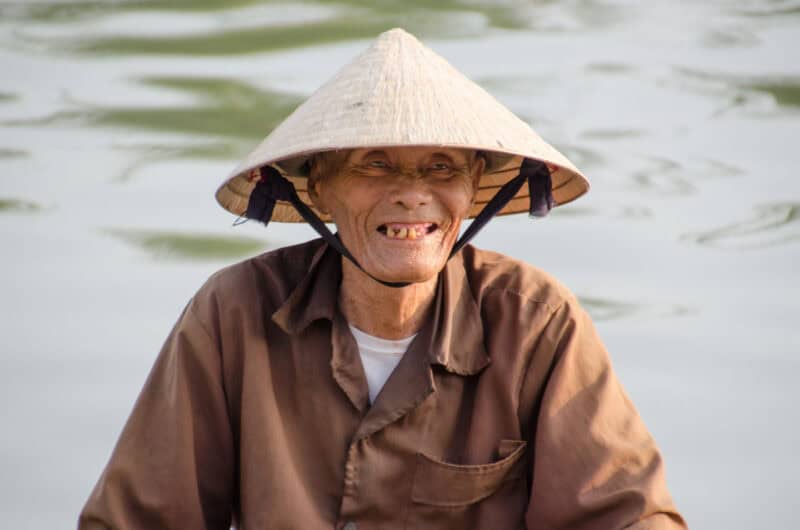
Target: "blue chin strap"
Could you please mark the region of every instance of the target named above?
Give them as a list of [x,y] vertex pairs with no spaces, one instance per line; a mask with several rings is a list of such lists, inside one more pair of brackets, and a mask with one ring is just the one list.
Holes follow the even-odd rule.
[[[327,243],[371,278],[385,286],[398,288],[408,286],[412,282],[387,282],[377,278],[365,271],[342,243],[338,236],[330,231],[325,224],[299,197],[293,185],[272,166],[265,166],[260,169],[261,178],[251,193],[244,217],[261,222],[266,226],[270,222],[277,200],[291,203],[301,216]],[[548,214],[555,204],[552,194],[552,184],[549,170],[544,163],[526,158],[522,162],[519,173],[516,177],[504,184],[474,219],[452,248],[450,258],[463,248],[516,194],[527,181],[529,191],[529,214],[533,217],[542,217]]]

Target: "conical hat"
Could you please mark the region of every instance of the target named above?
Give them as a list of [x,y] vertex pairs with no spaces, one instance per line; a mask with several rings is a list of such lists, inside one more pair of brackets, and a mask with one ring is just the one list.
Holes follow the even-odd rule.
[[[380,34],[371,46],[343,68],[299,106],[252,151],[216,192],[217,202],[234,214],[241,215],[246,211],[250,195],[257,182],[254,170],[271,164],[293,183],[301,199],[313,208],[307,193],[307,182],[304,163],[312,154],[323,151],[372,147],[409,146],[434,146],[483,150],[489,157],[470,217],[474,217],[502,185],[517,175],[524,157],[547,163],[551,173],[553,197],[557,206],[572,201],[589,190],[589,182],[567,158],[546,142],[524,122],[483,89],[403,29],[396,28]],[[514,198],[500,211],[499,215],[528,211],[528,186],[523,186]],[[290,204],[278,200],[272,216],[273,221],[298,222],[303,220]],[[324,221],[331,220],[315,210]]]

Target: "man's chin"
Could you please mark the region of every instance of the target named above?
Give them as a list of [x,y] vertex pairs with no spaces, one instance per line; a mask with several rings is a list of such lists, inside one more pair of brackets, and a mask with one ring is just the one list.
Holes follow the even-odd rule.
[[424,283],[436,278],[440,270],[433,267],[404,267],[402,268],[385,268],[377,270],[373,277],[387,283]]

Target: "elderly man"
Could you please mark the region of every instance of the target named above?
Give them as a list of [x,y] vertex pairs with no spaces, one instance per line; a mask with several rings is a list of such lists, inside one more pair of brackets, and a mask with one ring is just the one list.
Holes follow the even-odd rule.
[[[677,529],[686,528],[666,489],[662,461],[655,444],[615,376],[607,354],[587,314],[565,287],[537,268],[466,244],[492,215],[526,211],[538,216],[585,193],[589,184],[574,166],[495,100],[403,30],[388,31],[278,126],[218,191],[219,202],[234,213],[265,222],[306,220],[323,238],[264,254],[215,273],[190,301],[161,351],[110,460],[81,515],[79,528],[258,529]],[[476,218],[460,238],[463,219]],[[334,221],[338,233],[329,232],[323,221]]]

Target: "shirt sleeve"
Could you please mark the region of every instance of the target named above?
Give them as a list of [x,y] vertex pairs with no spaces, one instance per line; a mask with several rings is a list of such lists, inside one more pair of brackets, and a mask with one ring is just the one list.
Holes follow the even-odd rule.
[[107,465],[79,517],[78,530],[111,529],[185,529],[228,530],[230,526],[234,491],[234,446],[222,378],[222,362],[217,342],[209,333],[195,312],[192,301],[184,310],[161,350],[138,398]]
[[531,495],[525,521],[528,529],[589,530],[637,529],[660,530],[686,529],[686,524],[674,506],[666,486],[662,457],[653,439],[613,371],[608,353],[587,313],[573,298],[555,310],[533,355],[541,358],[531,364],[531,370],[548,370],[537,413],[531,419],[531,439],[533,443]]

